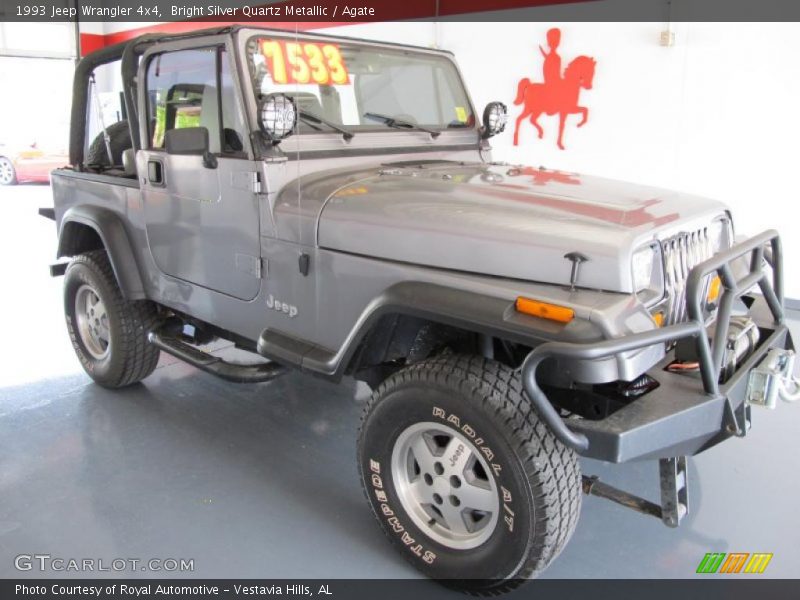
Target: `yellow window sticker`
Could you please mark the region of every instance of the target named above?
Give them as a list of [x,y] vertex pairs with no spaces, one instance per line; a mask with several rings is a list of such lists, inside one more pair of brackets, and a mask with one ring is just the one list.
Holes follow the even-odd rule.
[[458,121],[462,123],[467,123],[467,112],[465,107],[457,106],[455,108],[455,113]]

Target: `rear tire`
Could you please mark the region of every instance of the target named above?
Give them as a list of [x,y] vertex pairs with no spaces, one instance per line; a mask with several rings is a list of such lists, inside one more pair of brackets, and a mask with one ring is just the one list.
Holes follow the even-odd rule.
[[68,330],[73,347],[85,371],[96,383],[109,388],[119,388],[139,382],[155,370],[160,354],[159,350],[148,342],[147,335],[158,323],[157,307],[150,301],[128,301],[122,295],[105,250],[98,250],[77,256],[70,263],[65,274],[64,287],[65,316]]
[[390,542],[421,571],[449,586],[478,593],[493,594],[508,591],[540,573],[557,557],[575,530],[581,503],[581,476],[576,454],[559,441],[538,417],[524,395],[519,373],[504,365],[478,356],[448,356],[427,360],[396,372],[376,389],[364,412],[357,456],[364,489],[374,513]]

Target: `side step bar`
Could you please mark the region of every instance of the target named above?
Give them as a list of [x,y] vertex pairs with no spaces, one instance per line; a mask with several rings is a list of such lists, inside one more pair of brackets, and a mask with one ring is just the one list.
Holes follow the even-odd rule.
[[148,333],[148,339],[150,343],[167,353],[197,368],[227,381],[238,383],[257,383],[266,382],[276,378],[288,371],[286,367],[273,362],[253,364],[238,364],[229,362],[194,347],[175,336],[174,329],[167,325]]

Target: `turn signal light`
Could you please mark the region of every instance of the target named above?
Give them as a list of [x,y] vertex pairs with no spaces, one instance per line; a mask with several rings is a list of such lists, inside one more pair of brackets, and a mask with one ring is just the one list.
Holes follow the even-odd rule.
[[654,314],[653,313],[652,317],[657,327],[662,327],[664,323],[664,319],[665,317],[664,312],[658,312]]
[[569,323],[574,317],[574,310],[569,308],[522,297],[517,297],[515,306],[517,311],[526,314],[562,323]]
[[707,295],[707,300],[709,303],[713,303],[719,298],[720,294],[721,284],[721,280],[719,276],[714,276],[709,283],[709,287]]

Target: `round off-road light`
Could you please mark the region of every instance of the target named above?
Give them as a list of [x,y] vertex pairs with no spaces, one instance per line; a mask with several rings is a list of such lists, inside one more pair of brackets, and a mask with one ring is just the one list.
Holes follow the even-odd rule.
[[265,97],[261,102],[259,114],[259,123],[262,130],[271,140],[278,141],[283,139],[291,135],[295,128],[297,123],[297,110],[293,99],[283,94],[272,94]]
[[500,133],[504,130],[507,122],[507,106],[501,102],[490,102],[485,108],[483,116],[483,136],[487,138]]

